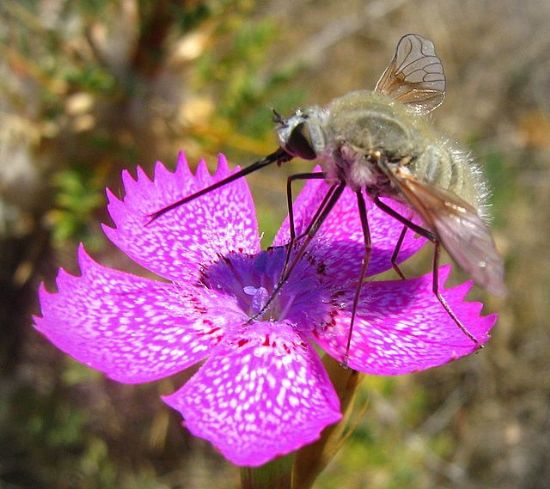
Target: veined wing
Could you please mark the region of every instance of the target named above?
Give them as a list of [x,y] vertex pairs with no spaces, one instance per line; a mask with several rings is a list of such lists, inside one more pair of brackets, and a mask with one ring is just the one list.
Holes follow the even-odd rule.
[[502,259],[497,251],[489,228],[479,216],[475,208],[453,193],[422,182],[408,174],[402,175],[390,172],[393,180],[406,199],[421,216],[426,226],[438,237],[445,248],[458,265],[479,284],[495,295],[503,295],[507,292],[504,283],[504,271]]
[[374,90],[389,96],[403,103],[416,113],[421,114],[429,113],[442,103],[445,95],[446,81],[441,61],[435,53],[434,44],[429,40],[417,34],[407,34],[401,38],[397,45],[395,55],[377,83]]

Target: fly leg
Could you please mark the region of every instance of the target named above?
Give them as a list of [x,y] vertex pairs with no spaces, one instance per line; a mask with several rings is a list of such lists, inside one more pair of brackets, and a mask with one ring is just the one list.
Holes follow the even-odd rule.
[[[306,235],[308,230],[297,237],[296,235],[293,206],[292,183],[298,180],[326,179],[326,174],[323,172],[316,172],[314,173],[302,173],[289,176],[287,180],[287,201],[289,221],[290,239],[286,246],[287,246],[284,263],[281,274],[281,278],[285,275],[293,248],[296,242]],[[321,204],[317,210],[311,222],[315,222],[318,218],[324,207],[334,192],[336,186],[332,185],[326,194]]]
[[394,250],[392,254],[391,260],[391,264],[394,271],[398,274],[401,279],[406,279],[406,278],[402,271],[397,263],[397,259],[402,245],[408,228],[406,225],[404,225]]
[[479,348],[484,347],[471,332],[466,327],[451,309],[446,300],[441,294],[439,290],[439,281],[438,270],[440,251],[440,239],[431,231],[415,224],[410,220],[401,215],[383,202],[376,196],[373,201],[380,209],[396,219],[414,232],[434,243],[434,252],[432,274],[432,290],[435,295],[442,306],[461,331]]
[[310,223],[306,231],[305,239],[296,252],[286,269],[284,273],[279,280],[271,295],[262,308],[257,314],[250,318],[248,322],[252,322],[264,313],[277,295],[290,276],[292,272],[298,263],[303,257],[309,245],[315,236],[317,232],[336,204],[346,187],[346,183],[338,183],[333,185],[334,191],[328,190],[331,194],[330,198],[323,200],[324,206],[320,206],[320,210],[316,211],[316,217]]
[[439,239],[434,241],[433,270],[433,276],[432,281],[433,285],[432,290],[445,310],[461,330],[471,341],[475,343],[478,348],[483,348],[483,346],[477,339],[466,327],[455,314],[439,291],[439,280],[438,271],[440,252],[440,243]]
[[367,271],[372,249],[370,232],[368,223],[367,212],[364,198],[361,190],[356,191],[360,219],[364,240],[364,254],[362,262],[358,281],[355,292],[352,308],[352,312],[345,353],[343,361],[343,365],[346,366],[349,358],[349,352],[351,344],[352,334],[358,306],[361,291],[365,275]]

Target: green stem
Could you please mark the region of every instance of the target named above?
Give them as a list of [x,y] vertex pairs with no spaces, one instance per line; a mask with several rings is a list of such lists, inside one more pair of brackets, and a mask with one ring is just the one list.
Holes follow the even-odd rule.
[[309,489],[317,477],[339,450],[347,437],[347,431],[350,411],[358,384],[362,378],[359,373],[351,369],[342,367],[340,363],[333,360],[330,356],[325,355],[323,362],[340,400],[341,408],[344,417],[338,424],[327,427],[323,432],[319,440],[310,445],[304,447],[297,452],[293,475],[293,489]]
[[294,458],[292,454],[288,456],[278,458],[271,462],[259,467],[241,467],[241,489],[291,489],[292,466]]

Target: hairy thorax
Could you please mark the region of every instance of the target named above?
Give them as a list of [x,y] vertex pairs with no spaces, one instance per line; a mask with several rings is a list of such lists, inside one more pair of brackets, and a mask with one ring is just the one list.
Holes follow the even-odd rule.
[[329,108],[329,116],[326,128],[326,145],[322,159],[324,168],[330,178],[343,180],[353,189],[365,188],[371,193],[377,190],[381,194],[391,195],[395,192],[380,165],[378,160],[383,159],[388,165],[405,164],[414,159],[422,148],[423,132],[419,122],[399,104],[385,96],[371,92],[361,91],[351,93],[332,102]]
[[365,91],[356,91],[348,94],[333,101],[328,108],[328,116],[326,121],[324,147],[319,159],[330,181],[343,181],[354,190],[364,188],[370,196],[385,195],[400,199],[400,193],[392,184],[386,172],[398,169],[409,173],[419,180],[456,193],[474,206],[483,205],[485,191],[476,166],[464,151],[431,128],[424,118],[411,113],[401,103],[381,94]]

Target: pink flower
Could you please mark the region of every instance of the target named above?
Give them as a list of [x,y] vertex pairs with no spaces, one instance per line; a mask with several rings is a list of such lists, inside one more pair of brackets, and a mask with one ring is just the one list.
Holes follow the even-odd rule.
[[[346,191],[276,299],[261,317],[249,321],[261,310],[279,278],[284,260],[284,247],[261,251],[253,200],[243,179],[173,210],[147,226],[148,214],[229,175],[226,159],[221,155],[216,173],[211,177],[203,161],[194,176],[182,155],[173,174],[158,162],[152,182],[139,167],[135,181],[128,172],[122,173],[126,194],[122,201],[109,192],[109,211],[116,228],[103,227],[109,239],[132,259],[165,280],[153,280],[107,268],[93,261],[81,246],[79,253],[81,276],[71,276],[61,269],[57,279],[58,292],[39,291],[43,317],[36,317],[36,328],[60,349],[81,362],[119,382],[136,383],[158,380],[204,361],[197,373],[180,389],[162,399],[183,415],[185,425],[194,435],[207,439],[236,465],[257,466],[316,440],[323,429],[341,418],[338,398],[312,344],[316,343],[339,362],[344,358],[355,285],[363,252],[362,237],[354,193]],[[473,352],[477,346],[458,329],[431,291],[431,274],[414,279],[368,282],[363,288],[348,361],[350,368],[374,375],[397,375],[435,367]],[[373,206],[368,213],[374,247],[368,275],[391,269],[390,258],[402,226]],[[496,315],[480,316],[482,304],[463,301],[471,282],[442,291],[451,307],[481,343],[486,343]],[[309,181],[295,203],[297,232],[304,230],[328,187],[323,181]],[[408,232],[399,258],[408,258],[425,243]],[[285,221],[273,244],[280,245],[288,240],[288,225]],[[440,272],[444,281],[451,269],[447,265]],[[391,204],[404,213],[407,208]]]

